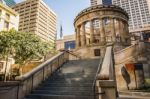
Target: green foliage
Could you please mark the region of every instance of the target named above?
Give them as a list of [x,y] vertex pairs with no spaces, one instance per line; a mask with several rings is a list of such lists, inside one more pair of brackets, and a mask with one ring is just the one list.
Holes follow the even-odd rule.
[[52,44],[50,44],[41,40],[41,39],[32,33],[20,32],[13,30],[9,30],[11,31],[1,31],[0,34],[0,56],[4,58],[4,57],[8,56],[14,58],[16,63],[20,64],[24,64],[36,58],[36,59],[41,58],[49,52],[53,50],[52,47],[51,49]]

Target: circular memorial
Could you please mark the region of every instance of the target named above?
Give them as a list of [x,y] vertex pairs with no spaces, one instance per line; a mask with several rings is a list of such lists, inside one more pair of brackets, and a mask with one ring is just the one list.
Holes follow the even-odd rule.
[[121,8],[117,6],[112,5],[108,6],[104,5],[96,5],[98,6],[93,6],[83,10],[77,15],[74,21],[74,23],[76,34],[76,46],[77,48],[86,46],[99,45],[104,45],[108,43],[114,43],[118,42],[122,44],[123,45],[129,45],[130,43],[130,39],[128,26],[128,22],[129,18],[127,13]]

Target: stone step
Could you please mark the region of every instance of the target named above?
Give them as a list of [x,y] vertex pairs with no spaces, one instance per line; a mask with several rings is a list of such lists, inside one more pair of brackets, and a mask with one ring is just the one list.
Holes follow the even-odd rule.
[[62,91],[58,90],[56,91],[50,90],[52,91],[44,90],[35,90],[31,92],[33,93],[31,94],[42,94],[40,95],[45,94],[58,95],[81,95],[85,96],[86,95],[91,95],[89,96],[94,95],[94,92],[92,91],[70,91],[66,90]]
[[57,85],[55,86],[59,85],[66,86],[66,85],[70,86],[72,85],[79,86],[77,85],[81,86],[79,85],[85,85],[83,84],[91,86],[92,84],[93,86],[93,82],[83,82],[85,83],[77,82],[63,82],[61,83],[57,82],[59,83],[55,82],[45,82],[40,85],[46,85],[44,84],[48,85],[46,84],[51,85]]
[[54,87],[52,86],[59,87],[72,87],[70,86],[75,87],[79,87],[77,86],[83,87],[81,86],[85,87],[89,87],[93,85],[93,83],[82,83],[84,84],[80,83],[75,83],[71,84],[63,83],[64,84],[58,83],[59,84],[53,83],[44,83],[39,86],[41,86]]
[[43,83],[47,82],[48,83],[93,83],[94,81],[95,80],[90,80],[86,79],[88,80],[81,79],[73,80],[67,79],[69,80],[65,79],[63,80],[52,80],[44,81]]
[[30,95],[29,95],[25,98],[23,99],[94,99],[94,96],[81,96],[77,95],[79,96],[73,95],[49,95],[45,94],[41,95],[37,94],[32,95],[34,94]]
[[39,87],[35,89],[40,90],[51,90],[56,91],[61,90],[59,91],[63,90],[61,91],[65,90],[72,91],[92,91],[94,89],[91,87],[78,87],[80,86],[76,87],[71,87],[73,86],[69,87],[57,87],[53,86],[53,87],[39,86]]
[[60,76],[69,77],[79,76],[90,75],[95,76],[96,75],[95,71],[91,72],[88,72],[84,71],[86,72],[82,71],[84,72],[76,74],[72,73],[65,73],[53,74],[53,76],[60,77],[58,76],[62,77]]
[[92,86],[93,84],[94,79],[96,74],[99,62],[99,59],[91,59],[89,60],[74,60],[67,63],[63,65],[63,67],[59,70],[54,73],[47,79],[34,90],[28,95],[23,99],[94,99],[94,95]]
[[94,76],[92,77],[88,77],[84,76],[86,77],[69,77],[71,78],[67,77],[68,78],[64,77],[52,77],[47,79],[46,81],[50,81],[53,80],[57,81],[64,80],[69,80],[67,79],[72,80],[94,80],[95,77]]
[[71,60],[66,64],[75,63],[73,64],[78,64],[79,62],[82,63],[86,62],[87,63],[99,63],[100,59],[84,59],[80,60]]
[[85,78],[90,79],[94,79],[95,75],[84,75],[80,76],[72,76],[68,77],[62,76],[58,76],[49,78],[46,80],[52,80],[50,79],[54,80],[57,79],[55,80],[60,79],[87,79]]

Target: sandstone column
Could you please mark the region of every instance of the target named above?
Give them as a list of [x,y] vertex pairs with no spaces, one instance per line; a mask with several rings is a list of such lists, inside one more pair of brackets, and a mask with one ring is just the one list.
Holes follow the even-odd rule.
[[76,46],[77,48],[80,47],[80,41],[81,43],[80,38],[80,26],[77,26],[76,33]]
[[76,35],[75,33],[76,43],[76,48],[78,48],[78,37],[77,28],[75,28],[75,31]]
[[105,43],[106,42],[105,31],[103,20],[104,19],[100,19],[100,33],[101,37],[99,38],[101,38],[101,42]]
[[82,27],[82,35],[81,46],[85,46],[86,44],[86,38],[85,27],[85,23],[83,23],[81,27]]
[[111,27],[112,39],[113,42],[116,42],[116,34],[115,27],[114,18],[109,19],[111,20]]
[[125,27],[124,29],[125,26],[123,21],[121,20],[120,19],[120,23],[121,29],[120,27],[121,31],[120,29],[121,42],[124,43],[125,43]]
[[118,29],[119,35],[117,35],[117,37],[119,40],[119,42],[122,42],[122,27],[123,29],[122,25],[121,20],[118,19],[117,22],[118,20]]
[[125,34],[126,36],[127,44],[131,45],[129,44],[131,44],[131,40],[129,34],[129,26],[127,22],[125,24],[125,29],[126,27],[125,31],[126,30]]
[[91,20],[90,23],[90,44],[94,43],[94,31],[93,20]]

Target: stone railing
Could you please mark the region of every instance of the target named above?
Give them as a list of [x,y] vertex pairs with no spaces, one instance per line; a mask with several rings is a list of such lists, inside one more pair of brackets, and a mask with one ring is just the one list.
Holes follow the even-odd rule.
[[[69,52],[67,51],[63,51],[65,52],[62,52],[48,60],[40,65],[36,68],[24,75],[20,76],[15,79],[18,81],[14,82],[0,82],[0,84],[3,83],[3,86],[0,86],[0,99],[10,99],[11,96],[11,99],[23,99],[23,97],[30,93],[33,89],[35,89],[41,82],[42,84],[42,81],[46,80],[51,74],[60,68],[61,68],[62,65],[69,60]],[[75,57],[77,57],[77,56],[71,54],[71,57],[75,56],[74,57],[74,59],[79,59]],[[10,86],[5,86],[6,84]]]
[[106,49],[105,55],[101,67],[99,74],[98,74],[96,83],[97,93],[96,92],[97,98],[95,99],[116,99],[117,95],[116,79],[115,76],[114,61],[113,49],[112,46],[108,46]]
[[82,58],[82,57],[72,51],[67,51],[65,52],[69,53],[69,60],[78,60]]
[[143,42],[145,46],[146,51],[149,52],[150,52],[150,42]]
[[115,52],[114,54],[115,58],[115,64],[121,64],[133,58],[138,55],[138,50],[137,52],[138,48],[138,46],[139,45],[136,44],[132,45],[123,49],[123,50]]
[[115,60],[115,64],[117,65],[131,61],[132,61],[136,62],[141,60],[139,56],[141,54],[145,53],[145,51],[148,51],[146,50],[150,48],[150,47],[148,48],[149,47],[145,45],[148,45],[146,43],[137,41],[136,43],[132,45],[121,50],[114,53]]

